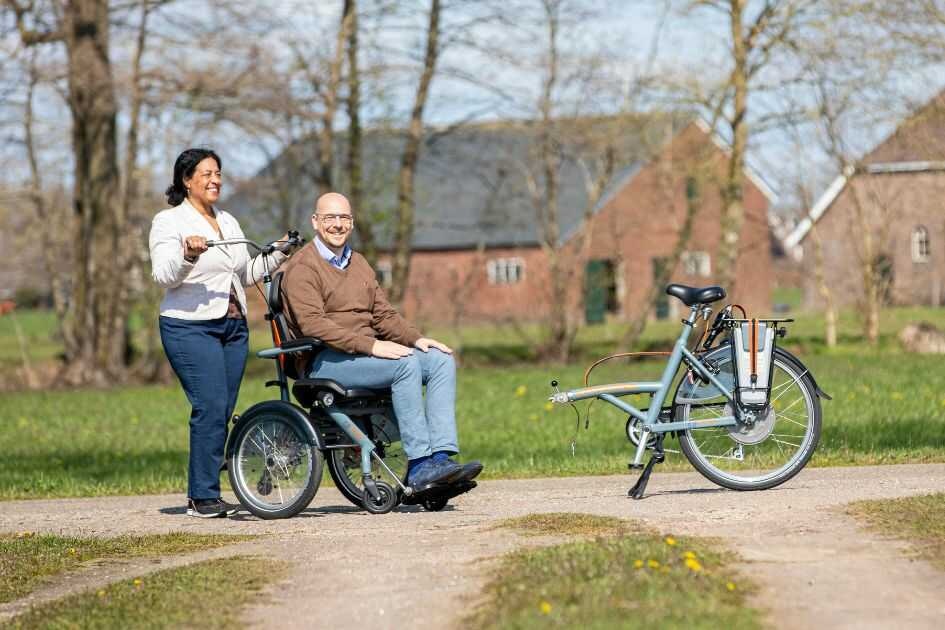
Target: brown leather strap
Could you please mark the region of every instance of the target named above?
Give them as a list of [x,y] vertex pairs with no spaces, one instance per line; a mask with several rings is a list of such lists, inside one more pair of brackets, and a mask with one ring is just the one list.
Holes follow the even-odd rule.
[[757,380],[757,344],[758,324],[758,320],[752,317],[750,327],[750,349],[751,371],[751,381],[753,385]]

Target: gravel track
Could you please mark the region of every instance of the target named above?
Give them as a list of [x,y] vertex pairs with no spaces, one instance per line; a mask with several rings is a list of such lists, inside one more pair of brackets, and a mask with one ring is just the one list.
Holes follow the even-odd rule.
[[[182,497],[168,495],[3,502],[0,531],[34,531],[101,536],[178,531],[257,534],[264,537],[211,554],[251,554],[289,560],[291,573],[246,614],[251,626],[302,628],[359,625],[366,628],[459,627],[462,617],[473,605],[496,559],[507,551],[543,542],[492,527],[503,518],[543,512],[584,512],[639,520],[663,532],[716,537],[738,554],[737,569],[761,586],[753,604],[765,610],[771,628],[945,628],[945,573],[912,556],[908,545],[876,536],[844,513],[843,506],[855,500],[889,498],[945,491],[945,464],[808,469],[782,486],[764,492],[741,493],[719,489],[696,473],[654,473],[646,499],[634,502],[625,496],[632,477],[619,476],[487,481],[437,514],[406,506],[388,515],[372,516],[349,505],[330,484],[323,485],[309,509],[291,520],[259,521],[244,512],[231,519],[203,520],[185,517]],[[203,559],[204,553],[174,559],[117,564],[83,570],[31,596],[31,601],[42,601],[149,571]],[[0,606],[0,619],[24,608],[24,600]]]

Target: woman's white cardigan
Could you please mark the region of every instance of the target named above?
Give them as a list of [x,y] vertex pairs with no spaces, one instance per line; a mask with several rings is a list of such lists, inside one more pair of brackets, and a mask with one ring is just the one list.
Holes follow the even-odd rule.
[[[227,314],[230,290],[233,285],[244,314],[246,310],[246,296],[243,288],[261,280],[264,274],[264,266],[261,255],[251,258],[246,245],[231,245],[209,248],[193,264],[184,260],[184,239],[193,235],[205,236],[208,240],[219,240],[220,236],[194,207],[186,200],[178,206],[159,212],[153,220],[149,240],[152,275],[156,283],[167,291],[159,309],[162,316],[190,320],[205,320],[223,318]],[[223,239],[245,238],[237,220],[227,212],[214,208]],[[275,252],[270,258],[270,267],[279,266],[286,258],[285,253]]]

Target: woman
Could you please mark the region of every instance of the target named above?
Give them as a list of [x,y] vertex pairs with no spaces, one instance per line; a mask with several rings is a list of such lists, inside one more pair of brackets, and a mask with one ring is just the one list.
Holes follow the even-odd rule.
[[[153,278],[166,292],[160,307],[160,333],[165,352],[192,406],[190,418],[190,448],[188,478],[188,515],[205,518],[222,517],[234,514],[237,508],[221,500],[219,477],[224,454],[228,420],[235,406],[248,352],[245,287],[262,279],[264,266],[258,257],[251,259],[245,245],[208,248],[207,241],[245,237],[238,222],[232,215],[214,207],[221,193],[221,159],[210,149],[187,149],[177,159],[174,166],[173,183],[165,192],[171,208],[160,212],[153,219],[149,242]],[[271,266],[281,264],[286,258],[285,253],[277,252],[271,256]]]

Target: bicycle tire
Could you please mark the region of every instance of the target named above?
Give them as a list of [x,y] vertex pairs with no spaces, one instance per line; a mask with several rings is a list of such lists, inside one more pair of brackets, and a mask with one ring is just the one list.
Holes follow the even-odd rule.
[[[764,421],[771,423],[770,434],[753,446],[764,444],[773,436],[779,436],[774,431],[780,412],[781,418],[797,425],[798,421],[775,409],[777,401],[774,397],[775,388],[785,383],[778,381],[777,370],[790,377],[790,382],[797,386],[798,393],[802,398],[807,414],[808,422],[796,451],[784,464],[771,471],[764,471],[756,475],[734,471],[724,470],[710,461],[711,459],[724,460],[723,456],[706,454],[708,447],[697,432],[713,430],[688,430],[680,433],[680,447],[687,460],[706,478],[720,486],[735,490],[746,491],[770,489],[787,481],[800,472],[810,460],[819,442],[822,428],[822,410],[817,388],[812,377],[800,361],[782,349],[777,348],[773,361],[773,368],[776,372],[772,394],[772,409],[773,419]],[[677,409],[677,419],[690,419],[694,407],[706,408],[713,405],[680,404]],[[720,435],[725,429],[715,428],[715,436]],[[794,444],[774,437],[775,441],[784,444]],[[788,384],[783,391],[788,392],[794,387]],[[760,456],[755,462],[759,464],[764,461]]]

